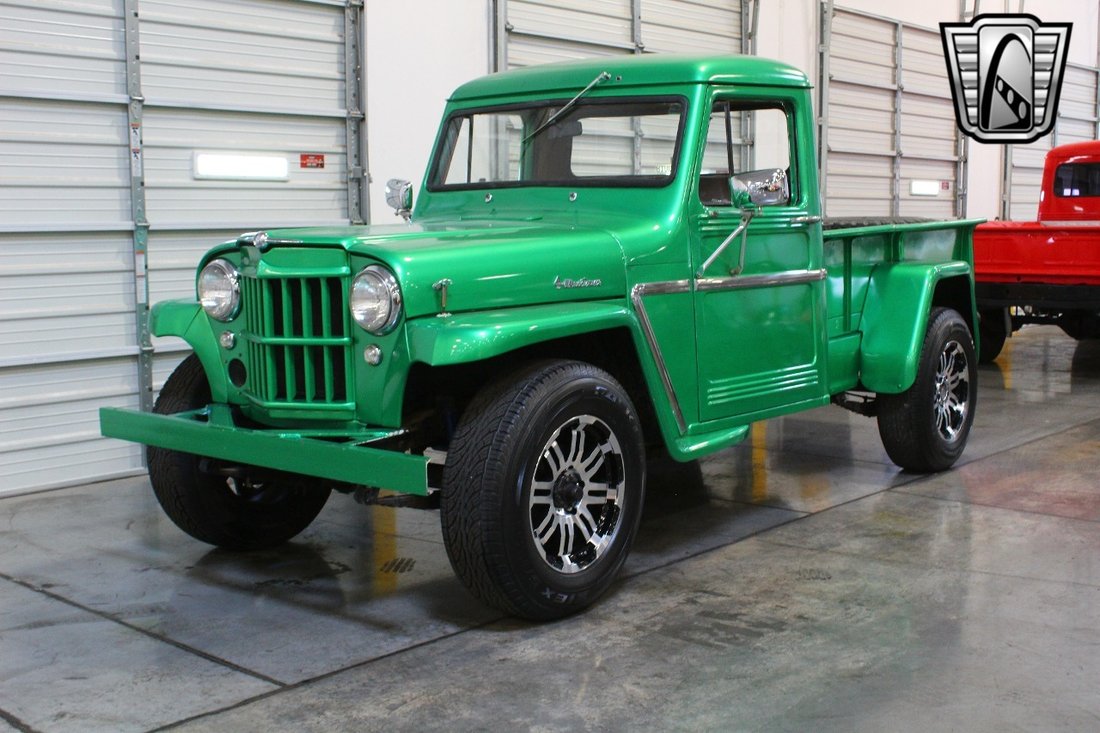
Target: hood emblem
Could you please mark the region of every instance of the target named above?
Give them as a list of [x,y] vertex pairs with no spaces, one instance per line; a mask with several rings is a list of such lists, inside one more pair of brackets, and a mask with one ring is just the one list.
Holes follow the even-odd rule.
[[597,278],[596,279],[582,278],[584,277],[574,279],[570,278],[564,278],[557,276],[554,281],[554,287],[557,289],[566,289],[587,288],[598,287],[602,285],[602,280]]

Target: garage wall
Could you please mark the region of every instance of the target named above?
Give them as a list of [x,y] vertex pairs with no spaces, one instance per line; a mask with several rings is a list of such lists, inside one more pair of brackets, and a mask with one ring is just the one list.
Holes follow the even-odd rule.
[[[182,342],[155,341],[155,352],[141,348],[146,298],[193,297],[194,266],[201,253],[216,243],[258,226],[343,223],[364,218],[361,81],[357,75],[361,11],[340,0],[67,0],[51,4],[33,0],[0,0],[0,233],[0,494],[133,473],[142,467],[140,446],[99,438],[97,410],[102,406],[147,407],[166,375],[182,357]],[[193,169],[195,151],[247,153],[286,157],[286,181],[198,180]],[[323,157],[324,167],[301,167],[303,153],[313,166]]]
[[585,57],[641,52],[658,53],[742,53],[745,49],[742,42],[745,10],[749,4],[736,0],[501,0],[497,4],[503,33],[499,39],[497,69],[513,68]]
[[825,209],[828,216],[907,216],[949,218],[962,215],[965,206],[959,182],[964,179],[966,144],[956,127],[939,30],[829,4],[822,4],[820,98],[825,113],[820,126],[820,153]]

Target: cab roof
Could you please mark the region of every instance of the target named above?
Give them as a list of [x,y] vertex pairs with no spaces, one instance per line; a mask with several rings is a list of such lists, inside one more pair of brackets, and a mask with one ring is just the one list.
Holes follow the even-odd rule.
[[1065,160],[1071,158],[1081,157],[1092,158],[1100,158],[1100,141],[1084,141],[1065,144],[1054,147],[1048,153],[1048,159],[1053,160]]
[[761,85],[809,88],[811,84],[801,71],[785,63],[753,56],[730,55],[720,56],[642,54],[630,56],[612,56],[540,65],[480,77],[462,85],[453,93],[451,100],[456,101],[542,92],[574,94],[584,88],[604,70],[612,77],[597,88],[649,86],[653,85],[714,83],[721,84]]

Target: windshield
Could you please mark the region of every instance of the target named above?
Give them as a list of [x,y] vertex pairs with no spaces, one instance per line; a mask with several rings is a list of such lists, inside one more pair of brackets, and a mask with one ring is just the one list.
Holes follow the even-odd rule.
[[551,185],[579,186],[661,186],[674,177],[684,105],[683,99],[651,99],[587,100],[577,103],[550,124],[545,124],[567,104],[561,101],[460,112],[448,119],[428,187],[434,189]]

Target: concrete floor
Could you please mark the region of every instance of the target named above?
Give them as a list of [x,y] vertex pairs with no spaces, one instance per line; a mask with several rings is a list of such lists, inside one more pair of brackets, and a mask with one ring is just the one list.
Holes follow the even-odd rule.
[[532,625],[502,618],[469,597],[449,569],[435,512],[361,506],[335,495],[318,521],[292,544],[278,551],[239,555],[214,550],[186,537],[163,516],[143,478],[0,499],[0,731],[365,731],[441,730],[924,731],[1099,730],[1100,712],[1100,342],[1075,343],[1051,327],[1036,327],[1012,338],[996,365],[981,368],[979,407],[970,445],[955,470],[929,477],[900,473],[884,456],[873,421],[831,407],[758,425],[749,441],[697,464],[654,467],[645,522],[623,580],[590,611],[556,624]]

